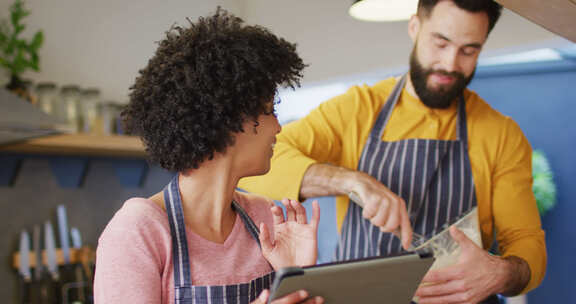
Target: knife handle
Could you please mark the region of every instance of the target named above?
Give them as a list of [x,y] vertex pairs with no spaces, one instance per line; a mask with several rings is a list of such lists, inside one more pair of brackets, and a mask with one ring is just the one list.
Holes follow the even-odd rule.
[[31,302],[30,291],[30,282],[27,280],[23,278],[21,278],[21,282],[20,291],[21,292],[20,299],[22,304],[30,304]]
[[[85,275],[84,275],[82,266],[79,264],[75,264],[74,266],[75,278],[76,282],[80,282],[85,283],[88,285],[91,283],[86,280],[86,279]],[[82,303],[86,303],[86,287],[82,287],[78,289],[77,294],[77,300]]]
[[48,272],[44,272],[42,280],[40,284],[40,294],[41,302],[38,303],[47,304],[60,304],[60,300],[59,296],[60,292],[56,283]]
[[43,304],[47,302],[43,300],[42,287],[42,277],[39,273],[39,277],[31,282],[29,287],[30,293],[30,302],[34,304]]

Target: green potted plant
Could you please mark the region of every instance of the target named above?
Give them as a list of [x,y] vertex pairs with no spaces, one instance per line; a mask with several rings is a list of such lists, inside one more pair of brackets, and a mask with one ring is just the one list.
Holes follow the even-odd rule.
[[26,88],[25,83],[21,76],[26,70],[31,69],[35,71],[39,71],[39,56],[38,52],[43,43],[44,36],[42,31],[37,31],[30,40],[20,37],[26,28],[23,19],[31,14],[24,6],[23,0],[15,0],[10,9],[10,21],[2,20],[0,23],[0,65],[6,69],[10,77],[10,81],[6,86],[7,89],[20,94],[26,94]]
[[532,156],[533,188],[533,190],[539,211],[542,216],[555,206],[556,202],[556,186],[553,180],[553,175],[546,157],[541,151],[535,150]]

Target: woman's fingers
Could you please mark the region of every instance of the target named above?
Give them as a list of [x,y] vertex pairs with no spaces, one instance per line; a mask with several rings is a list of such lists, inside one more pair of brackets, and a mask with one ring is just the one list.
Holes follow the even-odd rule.
[[289,294],[281,298],[272,301],[273,304],[294,304],[299,303],[306,299],[308,296],[308,292],[304,290],[300,290]]
[[312,203],[313,211],[310,223],[317,231],[318,225],[319,227],[320,215],[320,209],[318,201],[314,200]]
[[284,218],[283,210],[279,206],[275,206],[271,207],[271,209],[273,216],[274,225],[278,225],[287,222],[292,221],[301,224],[306,225],[310,225],[316,229],[319,225],[320,217],[320,208],[318,203],[316,200],[312,202],[312,215],[309,222],[308,220],[305,207],[301,203],[296,200],[283,199],[281,202],[284,206],[286,210],[286,218]]
[[[308,298],[308,293],[304,290],[300,290],[295,292],[294,292],[276,300],[272,301],[272,304],[320,304],[324,303],[324,299],[318,296],[314,297]],[[269,290],[265,289],[261,293],[256,300],[250,304],[266,304],[268,299],[270,295]]]
[[296,213],[296,219],[297,223],[302,224],[307,224],[307,220],[306,211],[302,204],[295,200],[290,200],[290,203]]
[[317,296],[315,297],[309,298],[305,301],[300,303],[303,304],[320,304],[324,303],[324,299],[322,297]]
[[273,223],[274,225],[278,225],[284,223],[284,215],[282,210],[283,209],[278,206],[273,206],[272,205],[271,210],[273,217]]
[[286,221],[295,221],[296,219],[296,212],[292,206],[290,200],[286,198],[281,201],[286,210]]
[[269,291],[270,290],[266,289],[261,292],[261,293],[255,301],[251,302],[251,304],[266,304],[269,296]]

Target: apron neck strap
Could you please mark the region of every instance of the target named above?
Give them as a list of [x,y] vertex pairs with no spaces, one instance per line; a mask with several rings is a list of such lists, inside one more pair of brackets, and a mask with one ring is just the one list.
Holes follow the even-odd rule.
[[468,139],[467,124],[466,105],[466,101],[462,93],[459,98],[458,113],[457,137],[457,139],[463,143],[467,151],[468,145]]
[[253,221],[247,213],[242,207],[242,206],[235,201],[233,201],[232,204],[232,208],[237,212],[241,219],[245,227],[248,231],[252,237],[257,243],[260,248],[261,246],[261,242],[260,244],[259,236],[260,232],[258,227]]
[[190,266],[187,236],[186,236],[184,216],[178,182],[179,174],[176,174],[169,184],[164,189],[163,194],[171,232],[174,270],[174,279],[176,287],[183,287],[191,285]]
[[[371,131],[371,136],[380,139],[382,138],[385,128],[389,120],[395,106],[400,98],[403,89],[406,83],[407,74],[404,74],[396,84],[379,114],[375,123]],[[462,141],[467,149],[468,141],[465,100],[462,93],[459,98],[457,125],[457,140]]]
[[406,74],[404,74],[396,84],[379,114],[371,132],[371,136],[379,138],[382,138],[384,130],[386,126],[396,104],[399,99],[406,82]]

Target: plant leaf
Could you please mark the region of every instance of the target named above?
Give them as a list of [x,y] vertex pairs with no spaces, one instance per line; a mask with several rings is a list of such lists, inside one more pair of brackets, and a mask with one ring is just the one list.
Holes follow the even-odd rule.
[[37,31],[39,32],[36,32],[30,44],[30,48],[33,53],[36,53],[41,46],[42,46],[44,38],[43,33],[42,31]]
[[37,53],[32,53],[31,55],[31,59],[30,64],[32,69],[36,71],[39,71],[39,57]]
[[22,73],[28,69],[39,70],[39,60],[38,49],[43,45],[44,37],[42,31],[37,31],[34,35],[31,40],[19,38],[19,35],[25,31],[26,26],[23,22],[24,18],[30,15],[30,11],[27,11],[22,0],[15,0],[10,7],[10,17],[8,21],[4,20],[0,23],[0,65],[4,67],[9,71],[11,75],[18,77]]

